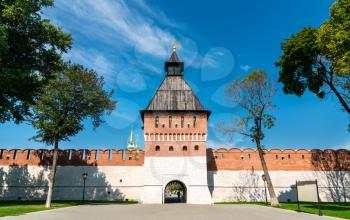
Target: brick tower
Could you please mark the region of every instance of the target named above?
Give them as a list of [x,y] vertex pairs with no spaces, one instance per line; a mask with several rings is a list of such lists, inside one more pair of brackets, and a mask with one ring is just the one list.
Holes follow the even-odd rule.
[[211,111],[205,109],[184,78],[183,74],[184,63],[179,60],[175,46],[169,59],[165,64],[166,76],[153,97],[146,109],[141,111],[141,114],[144,125],[145,156],[144,167],[145,171],[143,192],[141,194],[140,200],[144,203],[165,203],[165,190],[166,186],[173,181],[176,181],[184,186],[184,202],[194,204],[210,204],[212,201],[207,182],[206,142],[207,132],[207,121]]

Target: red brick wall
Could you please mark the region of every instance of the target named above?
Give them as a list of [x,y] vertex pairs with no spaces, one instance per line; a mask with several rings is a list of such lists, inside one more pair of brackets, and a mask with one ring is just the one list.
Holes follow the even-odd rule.
[[[303,171],[322,170],[337,170],[350,171],[350,151],[346,150],[298,150],[285,150],[273,149],[265,152],[265,157],[269,170]],[[89,166],[142,166],[144,162],[145,151],[125,151],[125,158],[123,159],[123,150],[85,150],[85,157],[83,158],[84,150],[59,150],[58,165]],[[236,148],[228,149],[206,149],[208,171],[225,170],[261,170],[260,159],[256,151],[252,149],[247,149],[241,150]],[[12,150],[0,149],[0,165],[17,165],[21,166],[30,165],[47,165],[51,164],[52,156],[52,151],[46,150]],[[188,144],[188,152],[178,150],[168,153],[168,156],[179,156],[183,154],[193,155],[194,154],[191,150],[190,144]],[[97,151],[98,155],[96,160]],[[30,156],[28,157],[28,151]]]
[[[159,121],[157,129],[155,125],[156,112],[145,112],[144,117],[145,152],[145,156],[159,156],[163,157],[170,156],[168,157],[181,156],[206,156],[207,118],[207,112],[177,112],[179,113],[158,112]],[[184,115],[184,126],[181,128],[181,116]],[[193,126],[193,116],[196,116],[196,127]],[[171,115],[172,119],[171,127],[169,127],[169,115]],[[174,147],[174,151],[169,151],[170,146]],[[187,151],[183,151],[183,146],[187,146]],[[160,151],[156,151],[156,146],[160,147]],[[194,150],[196,145],[198,145],[198,150]]]
[[[59,150],[58,159],[58,165],[89,166],[142,166],[144,159],[144,151],[125,151],[125,157],[123,160],[123,150],[85,150],[85,156],[83,158],[84,150]],[[0,165],[17,165],[21,166],[28,165],[50,165],[52,162],[52,150],[12,150],[0,149]],[[30,155],[28,159],[28,157],[28,151]]]
[[[317,150],[311,150],[311,151],[302,149],[298,150],[288,150],[271,149],[273,150],[266,151],[264,156],[269,170],[303,171],[320,170],[350,170],[350,152],[347,150],[327,150],[323,151]],[[248,148],[248,149],[241,150],[236,148],[230,149],[207,149],[207,158],[208,170],[214,171],[217,170],[261,170],[261,163],[257,151]]]

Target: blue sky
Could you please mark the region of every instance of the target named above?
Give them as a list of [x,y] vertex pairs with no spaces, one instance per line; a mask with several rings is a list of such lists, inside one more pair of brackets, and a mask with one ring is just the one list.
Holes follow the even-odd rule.
[[[138,144],[143,146],[142,123],[138,111],[145,108],[165,74],[163,70],[164,61],[169,57],[174,39],[182,43],[177,52],[186,65],[185,76],[205,106],[212,111],[209,126],[208,147],[255,147],[251,141],[237,135],[230,141],[214,129],[215,123],[239,116],[239,110],[236,105],[225,99],[224,94],[225,85],[237,77],[241,77],[256,68],[266,70],[273,80],[277,80],[278,70],[273,63],[281,56],[280,42],[305,26],[318,27],[329,15],[330,0],[320,0],[221,1],[146,1],[80,0],[68,1],[60,0],[55,2],[55,7],[44,11],[45,16],[51,19],[53,23],[62,26],[64,30],[72,34],[74,41],[73,48],[65,58],[94,69],[106,79],[106,89],[115,89],[114,99],[118,101],[117,107],[111,115],[105,117],[106,123],[94,131],[88,119],[85,123],[85,130],[67,142],[61,143],[61,148],[125,148],[131,126],[136,134]],[[277,107],[270,112],[277,118],[275,127],[266,132],[266,137],[262,143],[269,148],[350,148],[350,136],[346,130],[349,119],[342,110],[335,97],[330,96],[322,100],[309,93],[300,98],[282,93],[281,85],[277,84],[278,93],[274,101]],[[0,125],[0,148],[51,148],[49,146],[29,140],[35,133],[30,125],[8,123]]]

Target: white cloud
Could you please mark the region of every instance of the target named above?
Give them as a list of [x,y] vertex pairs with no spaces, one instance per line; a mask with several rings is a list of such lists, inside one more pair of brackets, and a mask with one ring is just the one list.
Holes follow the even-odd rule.
[[345,149],[350,150],[350,141],[343,144],[339,145],[337,145],[330,148],[336,150],[339,149]]
[[163,24],[170,27],[179,28],[183,28],[184,26],[184,24],[180,24],[177,22],[168,17],[161,9],[157,7],[152,7],[154,8],[149,7],[144,0],[135,0],[136,4],[135,5],[139,7],[150,16]]
[[212,148],[216,149],[221,148],[228,148],[235,147],[230,143],[223,142],[221,141],[213,140],[209,139],[208,141],[207,139],[207,148]]
[[[167,55],[167,50],[175,38],[171,33],[163,29],[162,29],[143,13],[135,7],[131,7],[127,3],[123,1],[101,0],[97,1],[93,0],[84,0],[64,1],[62,0],[57,2],[57,7],[67,13],[73,14],[74,17],[79,19],[79,27],[80,31],[88,32],[91,34],[100,36],[104,38],[110,38],[110,43],[118,44],[121,42],[128,44],[128,46],[135,47],[143,53],[154,56],[163,57]],[[149,9],[148,9],[148,13],[155,13]],[[147,6],[143,3],[145,8]]]
[[115,74],[114,69],[115,69],[114,64],[113,64],[101,53],[95,50],[91,49],[77,48],[73,48],[66,56],[67,59],[80,64],[88,68],[94,69],[98,74],[103,76],[107,82],[111,82],[112,79]]
[[250,70],[251,68],[251,66],[247,65],[240,65],[240,69],[246,72]]

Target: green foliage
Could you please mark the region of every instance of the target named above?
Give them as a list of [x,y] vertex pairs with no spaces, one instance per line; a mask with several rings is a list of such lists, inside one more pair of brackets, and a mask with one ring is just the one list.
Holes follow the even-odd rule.
[[11,120],[18,122],[22,121],[26,115],[30,115],[29,108],[39,93],[42,86],[49,78],[51,73],[59,69],[61,61],[61,55],[69,49],[71,45],[71,39],[70,35],[63,32],[61,28],[51,24],[49,20],[42,18],[42,8],[53,6],[53,0],[2,0],[0,3],[0,123]]
[[331,17],[326,21],[322,24],[318,31],[318,37],[317,42],[321,49],[322,54],[324,54],[332,63],[332,68],[335,73],[339,75],[349,75],[350,71],[350,0],[339,0],[331,6]]
[[34,116],[31,124],[37,129],[37,135],[33,138],[51,145],[56,141],[69,140],[69,137],[73,136],[83,129],[83,120],[91,117],[94,128],[98,126],[103,122],[102,117],[104,113],[109,114],[115,107],[115,102],[110,99],[112,95],[113,91],[108,93],[103,90],[104,82],[103,78],[98,76],[96,72],[84,68],[80,65],[66,64],[62,71],[55,74],[53,79],[50,79],[43,89],[43,93],[39,95],[36,103],[33,107]]
[[185,190],[182,184],[178,182],[175,181],[170,183],[165,187],[172,192],[178,191],[182,191]]
[[323,23],[319,28],[314,28],[308,27],[304,28],[298,33],[281,43],[281,48],[283,53],[276,65],[281,68],[279,74],[279,82],[282,82],[284,85],[283,89],[285,93],[299,96],[303,95],[306,89],[314,93],[322,99],[330,89],[336,96],[345,110],[350,114],[350,89],[349,91],[350,66],[350,0],[337,0],[331,8],[331,17]]
[[272,98],[275,92],[273,84],[268,79],[267,72],[259,70],[255,70],[250,73],[246,75],[243,79],[233,81],[228,87],[226,91],[228,96],[232,97],[244,110],[246,110],[247,114],[239,119],[232,129],[226,130],[229,132],[238,132],[246,136],[250,137],[252,141],[259,141],[264,138],[264,134],[261,128],[269,128],[273,127],[275,118],[273,116],[266,113],[268,109],[273,107]]
[[321,97],[325,96],[325,92],[320,90],[324,83],[321,77],[319,77],[319,72],[314,68],[314,64],[317,62],[320,51],[316,43],[317,39],[317,30],[313,28],[305,28],[290,39],[282,43],[282,50],[285,52],[282,56],[280,61],[275,64],[281,67],[279,81],[285,85],[283,89],[285,93],[293,93],[299,96],[303,94],[306,88],[308,88],[314,93]]

